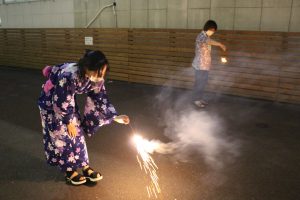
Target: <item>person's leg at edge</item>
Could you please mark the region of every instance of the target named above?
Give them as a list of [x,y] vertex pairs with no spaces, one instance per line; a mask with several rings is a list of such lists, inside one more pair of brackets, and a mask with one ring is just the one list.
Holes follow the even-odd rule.
[[205,105],[206,101],[203,99],[205,87],[206,87],[208,80],[208,71],[206,70],[195,70],[195,82],[194,89],[193,100],[195,105],[199,107],[205,107]]

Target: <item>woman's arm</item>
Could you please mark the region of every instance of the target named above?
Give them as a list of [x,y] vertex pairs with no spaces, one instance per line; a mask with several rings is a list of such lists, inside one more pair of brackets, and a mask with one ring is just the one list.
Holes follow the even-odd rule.
[[114,107],[110,102],[106,93],[105,87],[103,86],[98,90],[93,90],[88,93],[85,106],[84,113],[84,121],[83,126],[84,130],[89,136],[94,134],[97,130],[100,127],[107,124],[111,123],[118,115]]

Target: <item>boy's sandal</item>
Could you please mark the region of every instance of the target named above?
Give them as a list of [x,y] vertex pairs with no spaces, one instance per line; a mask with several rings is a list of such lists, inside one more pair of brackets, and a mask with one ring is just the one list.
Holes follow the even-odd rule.
[[205,105],[206,105],[210,104],[208,102],[204,100],[200,100],[201,103]]
[[103,179],[103,177],[99,172],[95,172],[92,168],[89,167],[84,170],[82,170],[83,172],[83,174],[86,178],[87,179],[91,181],[92,182],[96,182],[102,179]]
[[[71,172],[66,172],[66,180],[67,182],[72,184],[73,185],[80,185],[86,183],[86,179],[85,176],[82,175],[78,173],[76,176],[72,177],[72,175],[76,172],[74,171],[69,171]],[[71,177],[73,178],[70,178]]]
[[204,108],[205,107],[205,103],[204,105],[201,101],[194,101],[194,105],[200,108]]

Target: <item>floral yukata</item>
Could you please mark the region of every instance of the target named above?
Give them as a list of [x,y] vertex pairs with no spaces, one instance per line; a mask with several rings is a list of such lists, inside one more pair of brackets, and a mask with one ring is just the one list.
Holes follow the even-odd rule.
[[[89,164],[89,159],[84,135],[84,131],[89,136],[93,135],[100,126],[111,123],[113,119],[117,114],[113,105],[109,102],[103,82],[96,83],[92,82],[87,78],[82,81],[79,77],[79,70],[76,63],[67,63],[51,67],[47,75],[48,79],[44,85],[38,102],[40,111],[43,130],[43,139],[44,147],[47,163],[53,166],[59,166],[62,171],[74,171],[78,168],[81,168]],[[82,119],[79,113],[79,109],[76,102],[76,94],[82,94],[87,93],[86,105],[85,106],[83,118]],[[67,127],[68,123],[73,123],[77,130],[77,135],[74,139],[68,134]]]

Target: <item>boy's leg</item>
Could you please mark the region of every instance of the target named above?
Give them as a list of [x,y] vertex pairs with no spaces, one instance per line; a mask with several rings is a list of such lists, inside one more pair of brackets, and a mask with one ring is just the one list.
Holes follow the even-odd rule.
[[198,81],[197,79],[196,93],[197,91],[197,99],[194,100],[203,100],[204,92],[206,86],[208,81],[208,71],[206,70],[199,70],[197,77]]
[[200,100],[203,100],[201,101],[205,102],[203,98],[205,89],[208,82],[208,75],[209,71],[205,70],[201,70],[201,76],[200,81],[201,79],[201,85],[200,83],[201,87]]
[[201,73],[200,70],[195,70],[195,80],[194,84],[193,97],[193,101],[195,101],[199,100],[199,98],[201,91],[201,82],[200,77]]

